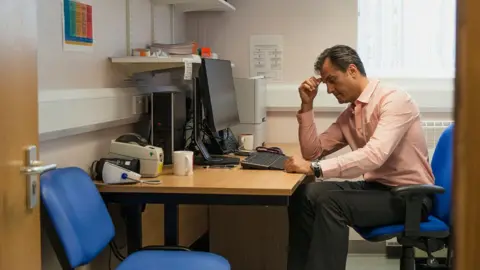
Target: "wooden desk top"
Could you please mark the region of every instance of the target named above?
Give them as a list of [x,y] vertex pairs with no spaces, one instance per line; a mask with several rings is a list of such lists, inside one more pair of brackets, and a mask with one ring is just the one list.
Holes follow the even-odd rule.
[[[300,174],[289,174],[282,171],[264,170],[243,170],[240,165],[233,169],[205,168],[199,167],[194,169],[194,175],[190,176],[177,176],[173,175],[171,166],[166,166],[162,174],[156,178],[147,178],[161,180],[161,184],[155,185],[147,184],[111,185],[107,185],[101,182],[95,182],[99,191],[105,193],[110,192],[133,193],[175,193],[198,194],[215,194],[238,195],[283,195],[288,196],[292,194],[296,188],[303,180],[305,176]],[[275,146],[281,147],[285,153],[292,154],[300,152],[296,144],[275,144]]]

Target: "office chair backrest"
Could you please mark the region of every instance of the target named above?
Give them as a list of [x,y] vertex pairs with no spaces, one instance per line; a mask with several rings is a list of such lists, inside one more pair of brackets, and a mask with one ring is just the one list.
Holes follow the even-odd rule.
[[96,187],[90,177],[82,169],[71,167],[51,171],[44,173],[41,177],[41,197],[44,209],[45,209],[54,228],[71,268],[75,268],[88,263],[96,257],[109,243],[114,236],[114,226],[106,207]]
[[432,168],[435,179],[435,185],[441,186],[445,189],[445,193],[436,195],[432,214],[442,220],[447,224],[451,225],[451,199],[452,189],[453,167],[453,149],[454,141],[453,143],[454,124],[451,124],[441,135],[435,149],[432,159]]

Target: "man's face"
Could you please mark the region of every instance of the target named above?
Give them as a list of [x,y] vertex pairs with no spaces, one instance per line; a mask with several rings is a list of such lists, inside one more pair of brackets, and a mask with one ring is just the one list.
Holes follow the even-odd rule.
[[355,79],[352,76],[350,68],[345,72],[343,72],[334,66],[331,62],[329,58],[327,58],[324,63],[321,71],[320,72],[323,81],[327,86],[327,92],[334,95],[340,104],[346,103],[353,102],[358,98],[358,94],[355,88],[357,84]]

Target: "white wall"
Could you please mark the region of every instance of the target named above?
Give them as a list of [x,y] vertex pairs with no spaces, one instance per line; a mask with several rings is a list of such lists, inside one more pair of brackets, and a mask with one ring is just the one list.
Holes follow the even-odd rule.
[[220,57],[229,59],[235,63],[234,76],[243,77],[249,77],[249,47],[250,35],[259,34],[279,34],[284,36],[284,83],[295,83],[304,78],[313,74],[313,66],[316,56],[325,48],[340,43],[356,47],[357,9],[355,0],[302,0],[298,1],[284,0],[229,0],[236,7],[236,11],[225,13],[199,13],[187,15],[187,38],[196,40],[203,46],[208,46],[218,53]]
[[41,159],[45,164],[54,163],[59,167],[76,166],[88,171],[92,162],[95,160],[108,154],[111,140],[116,138],[121,135],[132,131],[132,127],[128,125],[93,132],[46,141],[40,143],[41,152],[40,150]]
[[[296,105],[294,101],[296,97],[295,88],[300,82],[313,74],[313,64],[317,56],[326,48],[336,44],[345,44],[356,48],[357,38],[357,0],[346,0],[342,1],[328,0],[305,0],[297,1],[293,4],[287,0],[231,0],[230,2],[238,9],[234,12],[220,13],[195,13],[187,15],[187,38],[193,40],[197,40],[203,46],[209,46],[222,57],[235,62],[234,77],[249,77],[249,41],[251,35],[262,34],[276,34],[284,36],[284,60],[283,81],[270,85],[267,93],[269,110],[279,110],[290,109]],[[388,80],[409,90],[413,90],[412,94],[419,102],[420,107],[429,111],[451,110],[453,99],[453,84],[451,80],[436,81],[424,80],[408,81]],[[323,110],[338,110],[338,105],[333,97],[323,95],[322,100],[318,99],[315,105]],[[430,98],[431,94],[438,90],[439,98],[434,101]]]
[[[293,142],[298,141],[297,134],[295,112],[300,104],[296,86],[306,78],[313,74],[313,64],[316,58],[325,48],[337,44],[344,44],[356,47],[357,37],[357,0],[346,0],[342,1],[330,0],[302,0],[293,2],[289,0],[229,0],[238,9],[234,12],[219,13],[209,12],[187,14],[187,39],[198,41],[201,46],[209,46],[223,58],[228,59],[235,63],[234,76],[239,77],[249,77],[249,41],[251,35],[260,34],[279,34],[284,36],[284,77],[283,82],[269,85],[268,99],[267,103],[276,104],[277,108],[272,110],[268,114],[268,134],[267,141],[272,143]],[[409,91],[416,100],[419,106],[426,109],[423,114],[423,120],[451,120],[453,103],[453,83],[447,80],[431,82],[427,81],[410,81],[398,84]],[[319,131],[328,127],[335,119],[339,113],[336,107],[337,112],[316,112],[316,121]],[[334,99],[319,92],[319,104],[323,104],[321,99]],[[435,100],[444,103],[433,103],[431,96],[438,91]],[[286,126],[296,128],[281,129]]]
[[95,46],[92,53],[83,53],[63,52],[62,37],[62,1],[54,0],[44,0],[38,6],[38,34],[39,39],[38,64],[39,86],[40,90],[64,89],[75,88],[91,88],[114,87],[122,83],[122,75],[114,72],[107,60],[108,56],[123,55],[126,49],[125,12],[126,8],[125,1],[111,0],[95,1],[93,13]]
[[[195,13],[187,15],[187,39],[198,41],[201,46],[209,46],[223,58],[231,60],[235,63],[234,76],[239,77],[249,77],[249,41],[251,35],[262,34],[278,34],[284,36],[284,64],[283,81],[269,85],[267,93],[267,103],[271,111],[295,110],[298,106],[298,99],[297,88],[299,83],[313,74],[313,65],[316,58],[324,49],[336,44],[345,44],[356,48],[357,38],[357,0],[346,0],[342,1],[328,0],[304,0],[292,2],[288,0],[230,0],[237,10],[233,12],[219,13]],[[406,81],[388,80],[388,83],[396,84],[409,91],[424,112],[451,112],[453,105],[453,82],[449,80],[410,80]],[[315,106],[324,111],[339,111],[337,102],[331,95],[327,95],[325,89],[321,88]],[[431,99],[432,94],[436,95],[438,99]],[[272,133],[278,133],[274,130],[268,130]]]
[[[132,96],[138,94],[134,84],[126,76],[121,66],[110,63],[109,57],[122,56],[127,55],[127,20],[130,27],[130,48],[144,48],[154,40],[155,42],[170,43],[174,37],[177,42],[185,41],[185,23],[184,14],[180,12],[175,12],[173,21],[171,17],[172,11],[168,5],[156,5],[152,10],[150,0],[129,1],[129,16],[127,10],[126,0],[114,0],[102,1],[93,5],[94,35],[95,44],[92,53],[64,52],[62,45],[62,26],[61,1],[46,0],[38,9],[39,51],[38,55],[39,73],[39,128],[41,140],[49,139],[109,127],[127,124],[134,122],[139,118],[132,111]],[[168,72],[157,76],[157,84],[170,84],[171,80]],[[171,35],[172,23],[175,25],[174,30],[175,35]]]

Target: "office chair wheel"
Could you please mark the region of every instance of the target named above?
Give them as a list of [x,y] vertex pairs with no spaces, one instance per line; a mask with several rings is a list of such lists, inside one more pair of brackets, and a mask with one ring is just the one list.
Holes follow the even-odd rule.
[[429,258],[428,257],[427,262],[428,267],[435,268],[439,267],[440,266],[438,261],[437,259],[432,257],[433,258]]

